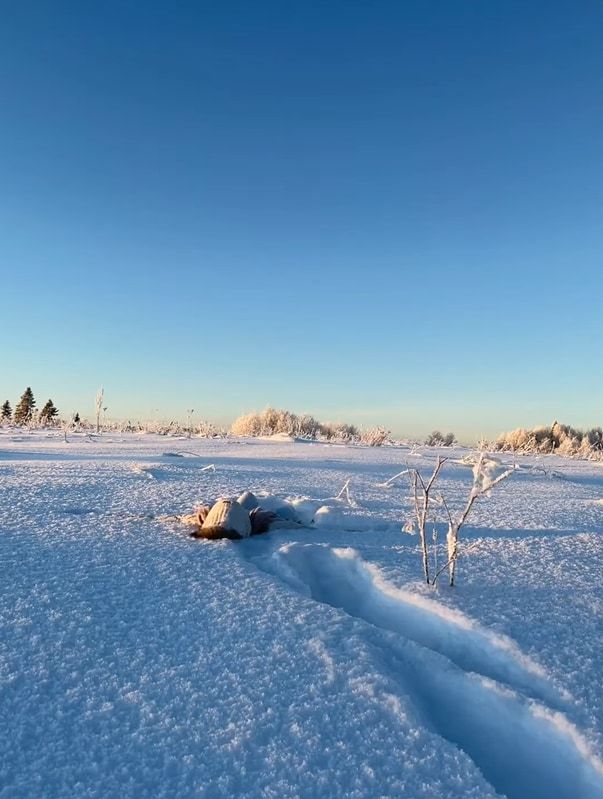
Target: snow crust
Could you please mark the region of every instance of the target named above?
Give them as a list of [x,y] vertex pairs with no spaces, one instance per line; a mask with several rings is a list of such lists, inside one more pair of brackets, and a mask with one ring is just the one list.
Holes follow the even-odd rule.
[[[434,591],[423,586],[417,540],[401,531],[411,507],[403,479],[386,490],[382,485],[405,467],[411,453],[394,447],[375,449],[306,443],[184,439],[170,444],[158,436],[62,437],[0,433],[0,797],[319,797],[508,797],[512,799],[594,799],[603,795],[603,599],[600,587],[603,570],[603,470],[599,465],[554,458],[521,458],[517,473],[478,505],[462,537],[474,546],[459,563],[458,587]],[[287,499],[307,526],[303,529],[285,529],[243,542],[193,540],[175,518],[219,496],[233,496],[250,488],[266,506]],[[440,487],[450,503],[463,503],[472,475],[462,464],[446,463]],[[412,453],[412,465],[430,471],[432,452]]]

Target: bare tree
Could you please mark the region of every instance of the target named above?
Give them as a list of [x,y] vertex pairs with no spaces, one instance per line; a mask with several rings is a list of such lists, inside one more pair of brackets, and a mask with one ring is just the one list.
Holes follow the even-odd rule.
[[192,433],[192,417],[194,413],[194,409],[187,409],[186,413],[187,415],[187,437],[191,439]]
[[455,586],[456,564],[458,556],[458,545],[459,531],[469,515],[476,500],[482,496],[489,496],[492,489],[498,484],[509,477],[515,470],[515,465],[494,478],[494,471],[499,465],[498,461],[486,457],[485,453],[481,451],[473,469],[473,483],[465,506],[457,518],[453,519],[447,504],[442,497],[442,503],[446,510],[448,517],[447,548],[448,556],[447,566],[449,573],[449,586]]
[[430,479],[425,483],[418,469],[411,470],[411,481],[413,492],[414,503],[416,522],[421,544],[424,577],[427,584],[430,585],[428,546],[427,542],[426,529],[428,517],[430,497],[430,492],[446,459],[439,457],[438,458]]
[[101,386],[96,395],[95,403],[96,421],[96,433],[98,434],[100,431],[100,426],[101,414],[103,410],[104,388]]
[[[64,437],[64,442],[68,444],[68,433],[71,432],[79,421],[79,416],[76,411],[68,417],[62,421],[61,426],[63,431]],[[75,421],[77,416],[77,422]]]
[[[465,505],[458,516],[454,517],[443,495],[432,496],[434,486],[446,459],[439,456],[430,478],[426,483],[418,469],[406,469],[381,485],[385,487],[391,486],[394,480],[404,474],[409,474],[414,504],[414,520],[405,525],[404,530],[410,533],[419,532],[424,577],[427,584],[436,585],[439,576],[448,569],[450,587],[455,585],[456,565],[459,553],[458,545],[459,539],[459,532],[469,515],[477,499],[483,496],[489,496],[492,489],[515,471],[515,465],[497,476],[494,474],[500,466],[499,461],[487,457],[482,451],[473,465],[473,482]],[[448,526],[447,537],[447,561],[438,568],[437,557],[437,538],[436,513],[432,514],[431,519],[434,523],[434,561],[433,578],[430,573],[430,557],[427,533],[427,526],[430,520],[430,510],[432,506],[444,508],[447,515]]]

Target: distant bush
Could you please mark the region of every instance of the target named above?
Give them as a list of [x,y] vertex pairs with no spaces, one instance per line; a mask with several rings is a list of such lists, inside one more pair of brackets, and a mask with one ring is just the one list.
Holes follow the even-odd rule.
[[434,447],[451,446],[455,443],[455,437],[454,433],[443,434],[437,430],[429,434],[425,440],[425,445]]
[[277,410],[270,407],[260,413],[252,412],[239,417],[233,423],[230,429],[231,435],[255,437],[285,434],[294,437],[343,442],[359,442],[374,446],[379,446],[389,440],[390,433],[381,427],[371,428],[361,431],[354,425],[341,422],[333,422],[321,423],[310,415],[303,415],[299,416],[287,410]]
[[[238,436],[268,436],[278,434],[284,434],[292,436],[303,435],[304,425],[301,418],[288,411],[274,409],[269,407],[261,413],[252,412],[244,415],[235,420],[230,429],[231,434]],[[308,427],[312,429],[312,422],[307,422]]]
[[592,459],[603,459],[603,431],[601,427],[596,427],[586,431],[582,431],[555,421],[550,427],[542,426],[531,429],[520,428],[501,434],[491,446],[493,450],[524,453],[555,454]]
[[360,435],[360,442],[371,446],[381,446],[390,440],[390,432],[382,427],[376,427],[363,430]]
[[358,429],[353,425],[340,422],[328,422],[320,425],[320,436],[324,439],[351,443],[358,441],[360,437]]
[[294,425],[295,435],[306,438],[315,439],[320,435],[321,429],[321,424],[312,416],[308,414],[303,415],[295,418]]
[[262,429],[262,421],[260,415],[256,413],[248,413],[236,419],[231,426],[230,433],[236,436],[251,436],[255,437],[263,434]]
[[196,437],[209,438],[220,438],[226,436],[227,432],[224,428],[218,427],[212,423],[205,421],[201,421],[194,429],[194,434]]

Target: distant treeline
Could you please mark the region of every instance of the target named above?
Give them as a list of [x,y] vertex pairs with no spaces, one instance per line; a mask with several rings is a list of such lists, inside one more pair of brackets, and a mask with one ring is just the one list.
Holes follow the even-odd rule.
[[52,425],[58,416],[58,410],[50,398],[39,411],[36,408],[36,402],[31,387],[27,387],[21,396],[13,412],[9,399],[7,399],[0,407],[0,424],[7,424],[13,423],[20,426],[38,426]]
[[391,441],[390,432],[381,426],[360,429],[354,425],[341,422],[320,422],[308,414],[298,415],[287,410],[268,408],[260,413],[252,412],[239,417],[231,426],[230,431],[206,421],[193,420],[193,410],[187,412],[188,420],[184,423],[174,420],[168,422],[151,420],[147,421],[108,420],[105,415],[107,408],[102,406],[103,394],[99,394],[100,400],[97,404],[97,422],[93,423],[76,413],[62,420],[52,400],[48,400],[41,411],[37,411],[33,391],[28,387],[13,410],[8,399],[0,407],[0,424],[31,428],[61,428],[66,431],[96,432],[109,431],[135,433],[155,433],[165,435],[191,435],[210,438],[230,435],[256,437],[283,434],[293,437],[349,443],[360,443],[372,446],[379,446]]

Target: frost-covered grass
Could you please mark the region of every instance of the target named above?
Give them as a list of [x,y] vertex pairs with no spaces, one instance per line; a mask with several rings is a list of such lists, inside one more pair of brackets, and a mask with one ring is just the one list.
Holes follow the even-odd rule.
[[[110,434],[92,441],[74,434],[66,445],[61,434],[12,434],[0,434],[0,693],[0,797],[228,797],[487,797],[504,794],[512,799],[593,798],[603,795],[603,651],[601,644],[603,549],[603,467],[555,457],[519,459],[520,471],[477,506],[462,534],[472,548],[459,560],[457,588],[423,586],[418,541],[400,530],[412,510],[407,484],[396,480],[388,490],[381,485],[408,465],[430,471],[434,452],[303,443],[188,439]],[[207,542],[190,539],[186,529],[170,519],[222,494],[235,494],[246,488],[291,499],[311,528],[276,532],[244,542]],[[446,463],[439,484],[451,505],[465,500],[472,472],[458,463]],[[348,478],[350,494],[335,499]]]

